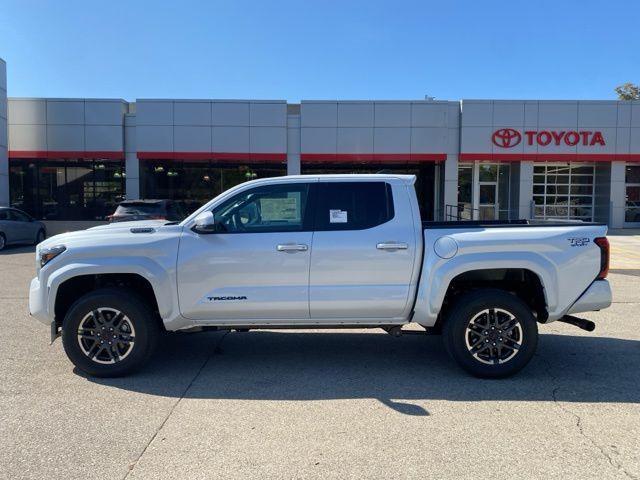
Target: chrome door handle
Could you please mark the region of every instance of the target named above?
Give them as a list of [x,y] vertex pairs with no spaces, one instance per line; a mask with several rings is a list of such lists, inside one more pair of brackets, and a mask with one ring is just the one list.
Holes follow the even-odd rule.
[[278,244],[276,247],[277,251],[282,252],[308,251],[308,246],[305,244]]
[[408,249],[408,245],[407,243],[399,242],[381,242],[376,245],[376,248],[380,250],[404,250]]

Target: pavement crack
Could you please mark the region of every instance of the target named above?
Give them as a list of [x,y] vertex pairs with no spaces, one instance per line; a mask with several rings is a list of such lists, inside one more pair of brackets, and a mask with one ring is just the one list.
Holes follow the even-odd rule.
[[208,364],[212,357],[221,351],[220,346],[222,342],[231,331],[226,331],[216,342],[213,348],[202,363],[176,402],[171,407],[169,411],[163,420],[134,462],[130,464],[127,472],[122,479],[126,480],[133,471],[142,457],[146,452],[173,413],[178,405],[186,395],[202,372]]
[[[588,441],[592,446],[596,448],[612,467],[623,473],[628,478],[636,480],[639,478],[627,470],[626,470],[622,464],[613,459],[613,457],[599,444],[585,432],[582,422],[582,417],[568,408],[559,400],[557,395],[561,387],[555,386],[552,391],[551,394],[554,404],[562,411],[572,416],[575,420],[575,425],[580,435]],[[546,366],[545,371],[554,382],[557,382],[557,377],[552,373],[550,364],[548,362],[544,357],[537,355]]]
[[629,479],[637,479],[638,477],[626,470],[622,464],[614,460],[610,454],[600,445],[588,435],[585,432],[582,424],[582,420],[581,416],[564,406],[561,401],[558,401],[557,394],[561,387],[555,387],[552,392],[552,397],[554,402],[561,410],[570,415],[575,419],[575,426],[577,427],[579,434],[591,443],[607,460],[609,464],[626,475]]

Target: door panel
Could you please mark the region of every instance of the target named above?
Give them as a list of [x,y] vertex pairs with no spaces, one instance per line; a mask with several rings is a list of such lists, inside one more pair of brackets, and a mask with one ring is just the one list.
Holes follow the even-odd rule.
[[[181,240],[178,259],[178,282],[181,313],[188,318],[203,320],[278,318],[308,318],[308,275],[312,232],[237,234],[218,234],[200,235],[186,230]],[[278,251],[278,245],[306,245],[308,250]]]
[[208,234],[185,230],[180,243],[178,255],[178,290],[181,313],[188,318],[199,320],[274,319],[309,318],[308,289],[310,257],[313,234],[310,227],[311,195],[310,183],[288,183],[252,187],[242,191],[212,210],[216,223],[216,232]]
[[35,240],[35,233],[32,240],[30,235],[32,224],[27,216],[21,212],[14,210],[9,210],[9,216],[14,239],[12,241],[22,242],[26,242],[30,241]]
[[[320,182],[316,222],[312,248],[310,282],[310,311],[312,319],[321,318],[392,318],[401,316],[407,304],[416,251],[416,244],[413,229],[406,226],[413,225],[405,186],[392,189],[389,185],[389,199],[393,197],[392,218],[386,220],[389,212],[379,212],[376,223],[383,222],[368,228],[350,229],[358,225],[325,224],[325,228],[339,228],[339,230],[321,231],[324,216],[330,218],[330,211],[344,211],[348,222],[352,215],[357,216],[361,207],[365,210],[364,215],[374,215],[385,208],[382,201],[376,201],[376,191],[353,193],[357,187],[351,182],[338,182],[329,187]],[[336,192],[333,188],[345,188],[346,196]],[[393,204],[401,206],[406,208],[393,208]],[[353,192],[350,199],[347,192]]]

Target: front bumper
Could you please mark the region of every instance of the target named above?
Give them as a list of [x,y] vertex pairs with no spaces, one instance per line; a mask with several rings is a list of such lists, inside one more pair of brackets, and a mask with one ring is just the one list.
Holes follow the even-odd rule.
[[46,325],[51,325],[54,321],[54,316],[49,314],[47,302],[48,297],[46,285],[42,285],[38,277],[36,277],[31,280],[29,291],[29,314]]
[[595,280],[583,294],[578,299],[567,312],[567,314],[594,311],[608,308],[612,302],[612,294],[610,285],[607,280]]

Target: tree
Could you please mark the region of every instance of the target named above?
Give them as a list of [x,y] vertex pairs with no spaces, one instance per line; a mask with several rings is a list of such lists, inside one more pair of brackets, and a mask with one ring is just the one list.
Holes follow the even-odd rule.
[[640,86],[634,84],[630,82],[627,82],[615,88],[615,90],[620,100],[640,100]]

